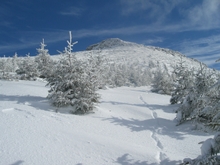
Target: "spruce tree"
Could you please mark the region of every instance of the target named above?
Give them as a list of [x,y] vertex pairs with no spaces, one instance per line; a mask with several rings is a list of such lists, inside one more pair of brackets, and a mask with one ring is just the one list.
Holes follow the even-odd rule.
[[96,91],[96,82],[91,70],[89,70],[87,64],[82,61],[78,60],[75,56],[72,51],[74,46],[77,42],[72,43],[72,35],[69,31],[70,40],[66,42],[69,44],[65,48],[62,54],[62,58],[55,67],[53,71],[53,76],[47,78],[50,88],[48,96],[54,106],[58,107],[64,107],[68,106],[72,107],[71,113],[78,114],[84,114],[92,111],[95,105],[94,103],[98,102],[99,96]]
[[37,49],[38,54],[37,55],[35,58],[35,62],[36,62],[38,66],[37,66],[40,76],[40,77],[45,78],[49,76],[50,76],[51,69],[54,63],[53,62],[48,51],[48,49],[45,49],[46,45],[44,42],[44,39],[43,39],[40,45],[40,48]]
[[178,63],[173,72],[175,79],[174,77],[174,82],[173,87],[174,85],[174,91],[172,92],[172,96],[170,100],[171,105],[172,104],[183,103],[185,96],[190,92],[194,82],[194,69],[190,69],[185,67],[184,64],[184,60],[183,62],[182,57],[179,63]]
[[16,70],[16,73],[20,75],[20,79],[29,80],[35,80],[39,75],[39,73],[37,67],[37,63],[35,62],[33,57],[30,57],[30,56],[29,52],[23,60],[19,67],[20,68]]

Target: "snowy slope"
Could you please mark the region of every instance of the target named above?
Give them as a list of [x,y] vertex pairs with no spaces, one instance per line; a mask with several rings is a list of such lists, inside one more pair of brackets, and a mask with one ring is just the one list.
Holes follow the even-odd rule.
[[[200,62],[195,59],[192,59],[185,56],[178,52],[171,50],[163,48],[156,47],[150,46],[146,46],[130,42],[124,41],[120,39],[116,38],[111,38],[109,39],[108,39],[92,45],[87,47],[86,51],[74,52],[74,53],[77,57],[82,58],[86,57],[90,55],[100,55],[105,57],[110,61],[112,61],[116,63],[121,63],[125,64],[127,63],[132,64],[132,63],[138,66],[145,67],[145,68],[149,66],[149,63],[153,62],[155,65],[159,65],[161,66],[165,65],[167,66],[169,70],[173,70],[173,67],[182,60],[183,62],[184,60],[184,65],[189,68],[193,68],[197,69],[200,68]],[[59,59],[60,55],[55,55],[51,57],[55,58],[53,59]],[[201,64],[204,65],[205,67],[205,64]]]
[[176,107],[169,104],[169,96],[151,93],[149,87],[144,87],[132,88],[124,87],[99,91],[102,97],[101,102],[97,106],[94,113],[83,116],[78,116],[65,113],[55,113],[55,108],[51,106],[46,98],[48,89],[44,82],[36,81],[15,81],[11,82],[7,81],[0,81],[0,128],[1,132],[0,137],[0,165],[50,165],[114,165],[158,165],[156,164],[171,165],[178,164],[183,159],[187,157],[194,158],[200,155],[200,147],[197,143],[213,136],[197,131],[192,131],[187,124],[176,127],[174,119],[175,115],[173,111]]
[[107,39],[103,41],[102,41],[99,43],[94,44],[86,48],[88,49],[85,50],[96,50],[111,49],[115,49],[123,47],[135,48],[139,47],[143,47],[143,45],[140,45],[135,43],[124,41],[118,38],[110,38],[108,39]]

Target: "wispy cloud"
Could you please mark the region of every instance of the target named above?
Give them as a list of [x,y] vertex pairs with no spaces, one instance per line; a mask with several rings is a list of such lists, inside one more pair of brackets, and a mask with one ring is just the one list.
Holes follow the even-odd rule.
[[[131,36],[137,34],[148,33],[150,34],[156,32],[168,32],[179,31],[184,30],[178,26],[169,26],[169,25],[161,27],[159,26],[151,26],[139,25],[137,26],[132,26],[117,28],[105,29],[107,28],[99,29],[90,29],[72,30],[73,38],[75,40],[88,37],[110,37],[114,35],[122,35]],[[11,50],[21,49],[30,47],[34,45],[38,45],[42,38],[44,38],[47,44],[60,42],[68,39],[68,31],[64,30],[46,30],[44,31],[25,31],[17,32],[16,37],[17,35],[19,39],[20,37],[18,44],[17,42],[17,46],[15,45],[4,47],[0,47],[1,52],[0,53],[5,52]],[[144,44],[151,44],[157,42],[161,42],[164,40],[160,37],[156,37],[153,39],[146,40],[145,39]],[[187,28],[184,29],[187,30]]]
[[[126,16],[130,16],[132,14],[136,14],[142,12],[143,15],[145,11],[150,14],[146,15],[146,20],[151,20],[153,23],[147,26],[153,26],[154,24],[160,26],[164,26],[169,27],[174,26],[173,30],[181,31],[185,31],[186,29],[191,30],[207,30],[216,28],[220,27],[220,0],[202,0],[196,3],[189,0],[184,1],[162,0],[164,1],[156,0],[152,1],[138,0],[134,1],[120,0],[122,7],[122,15]],[[178,14],[178,19],[175,20],[171,15],[174,11],[177,16]]]
[[148,45],[152,44],[159,43],[163,42],[165,40],[161,37],[155,37],[151,39],[149,39],[142,41],[142,44]]
[[59,14],[66,16],[79,16],[86,10],[83,8],[73,6],[70,7],[60,12]]
[[218,28],[220,24],[220,1],[218,0],[203,0],[201,4],[198,5],[186,10],[183,12],[186,16],[186,21],[192,26],[202,26],[207,29]]
[[166,0],[160,1],[162,0],[153,0],[155,1],[148,0],[150,1],[142,0],[129,1],[125,0],[120,0],[122,9],[121,11],[122,15],[127,16],[128,16],[139,13],[141,12],[142,14],[147,13],[145,17],[146,17],[146,20],[151,20],[155,22],[162,23],[168,20],[168,17],[174,9],[180,7],[178,6],[182,6],[187,5],[186,1],[180,1]]
[[195,58],[205,63],[210,66],[216,63],[215,62],[215,61],[220,58],[220,34],[218,35],[201,38],[194,40],[187,40],[182,42],[175,46],[178,47],[179,47],[180,51],[184,54],[190,57]]

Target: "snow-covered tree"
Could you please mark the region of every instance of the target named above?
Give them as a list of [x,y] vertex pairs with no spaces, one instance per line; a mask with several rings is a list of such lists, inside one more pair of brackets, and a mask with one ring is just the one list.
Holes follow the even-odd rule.
[[12,79],[12,72],[14,72],[14,68],[13,65],[12,60],[9,56],[7,59],[4,55],[4,57],[0,59],[0,77],[1,79],[5,79],[7,80]]
[[181,57],[181,59],[179,63],[178,63],[174,69],[173,73],[175,78],[174,77],[174,82],[173,87],[174,85],[174,90],[171,97],[170,102],[172,104],[183,103],[183,101],[186,95],[190,92],[192,87],[194,83],[194,69],[190,69],[184,66],[184,62]]
[[15,72],[21,76],[21,79],[34,80],[39,76],[39,71],[38,73],[37,65],[34,60],[34,58],[30,57],[30,54],[27,54],[25,58],[24,58],[22,63],[20,63],[19,69],[15,70],[17,71]]
[[94,107],[94,103],[98,102],[99,96],[96,91],[96,79],[92,71],[88,69],[87,63],[79,60],[73,55],[72,51],[73,47],[77,42],[73,43],[72,40],[72,35],[70,31],[70,39],[71,40],[67,41],[68,45],[62,54],[62,58],[53,70],[54,72],[51,76],[47,78],[50,88],[48,96],[54,106],[58,107],[71,106],[72,108],[71,113],[78,114],[84,114],[92,111]]
[[15,72],[18,68],[19,70],[18,63],[18,55],[15,51],[14,57],[13,55],[12,62],[13,72]]
[[173,90],[173,79],[171,75],[170,75],[166,66],[165,64],[163,68],[162,69],[159,65],[154,75],[153,82],[152,81],[153,90],[151,91],[163,94],[167,94],[170,95]]
[[0,74],[1,72],[0,78],[5,79],[6,79],[7,75],[7,70],[6,61],[5,57],[3,58],[1,58],[0,61]]
[[185,97],[183,102],[177,110],[177,118],[178,124],[180,124],[186,120],[194,120],[197,122],[206,123],[210,122],[213,117],[214,113],[213,111],[214,103],[212,98],[211,98],[215,92],[211,92],[210,94],[210,87],[216,82],[213,73],[212,73],[201,64],[200,66],[200,70],[195,74],[195,80],[194,84],[189,93]]
[[105,88],[106,84],[107,84],[107,80],[108,78],[106,73],[107,73],[108,66],[107,68],[108,63],[107,59],[105,57],[100,55],[101,53],[102,52],[98,51],[94,53],[96,54],[91,53],[93,54],[89,55],[85,62],[87,63],[87,68],[89,76],[95,78],[96,80],[96,87],[97,89],[101,89]]
[[37,55],[35,58],[35,62],[37,63],[38,67],[37,67],[40,74],[40,77],[44,78],[50,76],[50,72],[53,65],[53,62],[48,51],[48,49],[45,49],[46,45],[44,42],[44,39],[43,39],[40,45],[40,48],[37,49],[38,54]]

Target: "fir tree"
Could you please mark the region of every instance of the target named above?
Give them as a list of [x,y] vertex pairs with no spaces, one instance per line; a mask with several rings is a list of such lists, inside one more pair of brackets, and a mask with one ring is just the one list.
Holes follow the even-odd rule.
[[72,107],[71,113],[78,114],[84,114],[92,111],[94,107],[94,103],[98,101],[99,96],[96,92],[96,85],[95,78],[85,63],[79,60],[74,56],[72,52],[72,47],[78,42],[72,43],[72,36],[70,31],[70,39],[71,40],[67,41],[68,45],[62,54],[62,58],[54,69],[54,75],[48,78],[48,84],[51,88],[49,91],[48,98],[51,100],[52,104],[59,108],[59,107],[70,106]]
[[24,58],[22,63],[20,65],[18,70],[16,70],[17,74],[19,74],[21,77],[21,79],[31,80],[35,80],[37,76],[38,78],[39,74],[39,71],[38,73],[37,65],[34,60],[34,58],[32,58],[31,59],[30,54],[27,54],[25,58]]
[[185,121],[188,120],[195,120],[196,122],[205,123],[210,122],[212,119],[214,114],[213,110],[214,104],[213,99],[211,99],[214,93],[210,94],[210,87],[214,84],[215,80],[212,73],[209,71],[201,64],[200,66],[200,70],[195,74],[195,82],[189,93],[185,97],[183,102],[177,110],[177,118],[178,124],[180,124]]
[[41,47],[37,49],[38,54],[37,55],[35,58],[35,62],[36,62],[38,66],[37,67],[40,74],[40,77],[45,78],[49,76],[50,76],[51,70],[52,67],[54,63],[53,62],[48,51],[48,49],[45,49],[46,45],[44,42],[44,39],[43,39],[40,46],[41,46]]
[[173,87],[174,85],[174,90],[171,97],[170,102],[172,104],[183,103],[185,96],[190,92],[194,82],[194,69],[188,70],[184,65],[184,61],[182,61],[182,57],[180,61],[177,65],[174,70],[173,74],[175,75],[174,78],[175,76]]
[[153,83],[152,81],[153,85],[153,90],[151,91],[163,94],[167,94],[170,95],[173,90],[173,79],[171,75],[170,75],[166,66],[165,64],[163,68],[163,70],[159,65],[158,68],[155,74],[154,73]]

